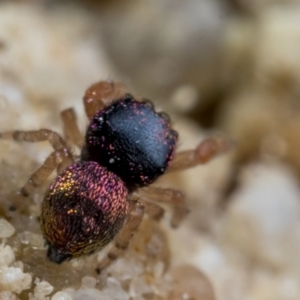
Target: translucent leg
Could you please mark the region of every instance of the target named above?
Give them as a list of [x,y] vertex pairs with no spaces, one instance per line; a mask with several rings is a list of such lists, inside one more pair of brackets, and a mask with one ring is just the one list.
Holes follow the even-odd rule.
[[100,81],[100,82],[93,84],[85,93],[83,100],[85,108],[86,114],[90,120],[96,113],[104,107],[111,104],[115,100],[122,98],[128,92],[126,87],[122,84],[117,82],[109,81]]
[[233,143],[231,140],[218,136],[213,137],[209,137],[202,141],[195,149],[191,150],[183,151],[175,154],[175,156],[171,164],[167,170],[167,172],[172,172],[187,169],[196,166],[200,164],[204,164],[206,163],[218,155],[226,152],[232,147]]
[[75,112],[73,108],[69,108],[67,109],[62,111],[61,113],[61,117],[63,121],[65,138],[67,141],[69,140],[75,145],[81,149],[84,143],[84,138],[79,129],[77,122],[77,117]]
[[140,189],[137,194],[135,194],[136,197],[140,196],[147,201],[154,202],[158,204],[163,204],[163,203],[171,205],[173,208],[173,215],[171,221],[171,227],[178,227],[183,218],[185,217],[188,211],[186,204],[184,195],[179,191],[175,190],[156,187],[145,187],[147,188]]
[[144,208],[143,204],[137,201],[130,202],[130,211],[128,216],[121,230],[118,234],[115,239],[113,248],[109,252],[107,256],[100,262],[96,270],[97,273],[100,274],[102,270],[106,268],[114,261],[123,254],[128,247],[130,241],[141,222],[144,214]]
[[51,153],[39,169],[34,172],[25,185],[21,190],[21,194],[24,196],[28,196],[33,190],[33,189],[41,184],[45,181],[55,168],[61,169],[73,163],[73,158],[65,142],[61,136],[57,133],[53,131],[46,129],[40,129],[42,130],[30,131],[14,131],[4,132],[0,133],[0,139],[10,139],[18,141],[37,142],[43,141],[47,141],[51,144],[55,151]]
[[144,206],[145,206],[145,210],[146,214],[147,214],[153,219],[157,221],[161,220],[164,215],[165,211],[163,208],[158,205],[157,204],[145,201],[142,201]]
[[47,141],[50,143],[55,150],[59,150],[64,148],[68,148],[65,142],[61,136],[57,133],[51,130],[47,129],[39,129],[41,130],[27,131],[9,131],[0,133],[0,138],[3,139],[10,139],[18,141],[34,142]]
[[41,166],[33,173],[24,186],[20,191],[23,196],[27,196],[32,193],[33,190],[38,186],[45,182],[46,180],[55,169],[66,160],[71,159],[68,152],[67,153],[66,149],[60,149],[62,150],[57,150],[53,152],[49,155]]

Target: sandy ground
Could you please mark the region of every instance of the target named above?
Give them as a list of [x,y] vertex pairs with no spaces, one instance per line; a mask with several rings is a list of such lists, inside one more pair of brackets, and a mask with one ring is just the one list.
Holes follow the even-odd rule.
[[300,248],[300,192],[299,185],[300,163],[300,118],[300,5],[298,1],[246,1],[234,0],[143,1],[131,0],[120,3],[116,1],[78,1],[62,3],[53,1],[1,1],[0,6],[0,131],[17,129],[28,130],[49,128],[62,133],[62,125],[59,115],[60,111],[68,107],[74,107],[82,133],[88,123],[82,103],[83,92],[93,83],[100,80],[115,80],[123,82],[135,95],[152,99],[158,108],[169,113],[180,136],[178,150],[193,148],[208,135],[220,134],[235,141],[233,149],[205,165],[161,178],[155,185],[180,189],[185,193],[191,213],[177,230],[170,229],[170,209],[166,206],[166,214],[160,224],[146,217],[126,254],[99,276],[94,268],[107,251],[57,266],[47,261],[38,219],[43,195],[50,181],[28,198],[21,197],[18,192],[29,176],[43,161],[52,150],[47,143],[28,144],[0,140],[0,299],[47,299],[58,300],[81,299],[102,299],[269,300],[300,300],[300,264],[297,259]]

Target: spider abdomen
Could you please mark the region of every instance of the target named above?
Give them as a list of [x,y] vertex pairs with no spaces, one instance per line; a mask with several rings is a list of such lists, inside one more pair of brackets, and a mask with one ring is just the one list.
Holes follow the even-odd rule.
[[69,167],[57,177],[55,181],[51,184],[42,204],[41,227],[48,246],[48,256],[50,260],[59,263],[77,257],[90,254],[101,249],[113,239],[122,226],[128,212],[127,190],[120,178],[95,162],[79,162]]

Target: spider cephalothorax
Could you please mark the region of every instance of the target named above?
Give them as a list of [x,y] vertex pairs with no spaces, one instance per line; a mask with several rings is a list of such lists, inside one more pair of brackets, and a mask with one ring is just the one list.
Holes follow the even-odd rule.
[[86,133],[86,142],[82,156],[82,159],[97,161],[98,163],[119,176],[130,190],[151,184],[155,179],[164,173],[173,156],[178,136],[177,132],[172,129],[168,118],[163,114],[156,113],[152,104],[148,101],[138,101],[128,94],[124,98],[116,101],[109,106],[97,112],[91,120]]

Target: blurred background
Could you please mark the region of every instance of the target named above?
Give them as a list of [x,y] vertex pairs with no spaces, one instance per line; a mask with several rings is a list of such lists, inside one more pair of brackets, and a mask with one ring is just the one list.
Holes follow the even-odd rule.
[[[96,1],[13,0],[0,2],[0,130],[49,128],[62,132],[59,111],[71,106],[75,108],[82,132],[87,124],[82,103],[82,97],[87,87],[98,80],[114,80],[124,82],[133,94],[153,100],[158,108],[169,113],[180,136],[179,150],[193,148],[208,135],[221,134],[236,141],[234,149],[204,166],[162,178],[157,184],[184,190],[191,212],[179,230],[171,230],[166,222],[163,226],[168,238],[172,255],[171,265],[189,264],[201,271],[210,283],[214,294],[198,296],[192,299],[251,300],[300,300],[300,191],[299,187],[300,173],[300,0],[158,0]],[[16,174],[20,165],[25,166],[21,178],[12,183],[9,189],[19,188],[26,177],[46,158],[50,148],[46,145],[19,145],[9,142],[1,142],[0,158],[2,162],[1,186],[6,185],[11,169]],[[142,296],[129,299],[148,299]],[[169,299],[185,299],[173,296]]]

